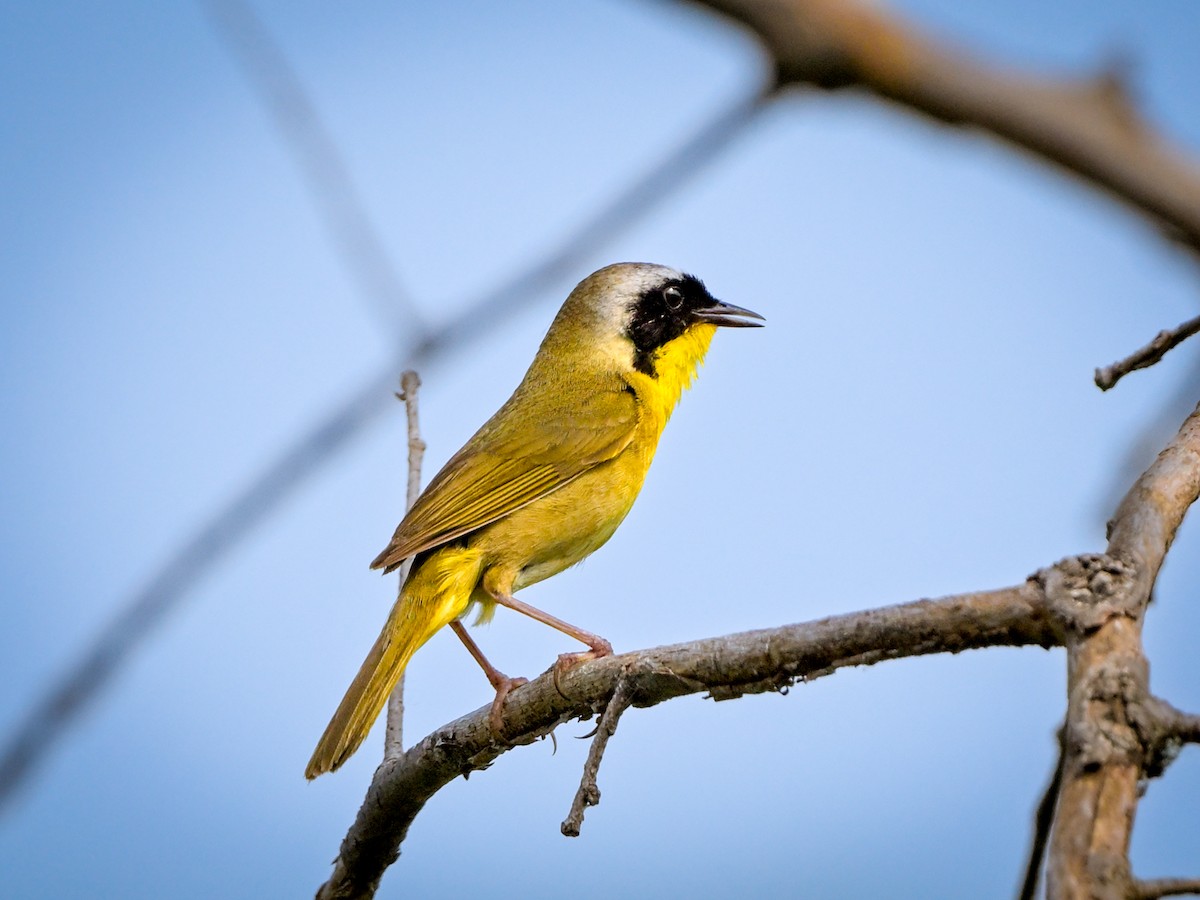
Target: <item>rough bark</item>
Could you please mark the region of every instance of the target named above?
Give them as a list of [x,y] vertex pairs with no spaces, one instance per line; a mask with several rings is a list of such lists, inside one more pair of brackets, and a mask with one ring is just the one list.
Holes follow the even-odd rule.
[[771,629],[754,631],[614,656],[581,665],[562,676],[557,689],[549,672],[512,692],[507,702],[504,715],[506,743],[497,742],[488,724],[489,707],[482,708],[433,732],[396,760],[386,760],[376,772],[356,820],[344,840],[331,878],[316,894],[322,899],[372,897],[385,868],[395,860],[410,824],[429,798],[452,779],[488,765],[514,746],[531,743],[570,719],[590,717],[604,710],[620,680],[630,681],[634,707],[648,707],[682,695],[705,692],[718,701],[766,691],[781,691],[797,681],[809,681],[847,666],[868,665],[889,659],[994,646],[1061,645],[1061,624],[1046,608],[1041,586],[1032,580],[1018,587],[916,602]]

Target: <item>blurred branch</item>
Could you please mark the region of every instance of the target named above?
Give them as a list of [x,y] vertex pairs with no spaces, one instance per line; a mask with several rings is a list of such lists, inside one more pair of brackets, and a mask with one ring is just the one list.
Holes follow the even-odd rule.
[[713,699],[726,700],[753,693],[783,691],[793,683],[810,681],[848,666],[871,665],[885,660],[992,646],[1058,646],[1063,638],[1059,625],[1043,606],[1041,587],[1032,581],[1015,587],[911,603],[823,619],[815,622],[742,633],[603,658],[577,666],[561,676],[556,688],[552,670],[512,692],[504,709],[506,742],[498,743],[489,724],[489,705],[435,730],[397,760],[386,761],[376,772],[357,817],[344,840],[331,877],[318,891],[319,900],[372,896],[387,866],[395,860],[409,827],[428,799],[456,777],[486,767],[514,745],[532,743],[571,719],[589,717],[606,708],[623,679],[633,688],[632,705],[645,708],[676,697],[707,691]]
[[1115,66],[1087,80],[1052,80],[994,68],[952,50],[877,5],[856,0],[690,0],[739,22],[753,31],[773,59],[779,84],[806,84],[828,89],[860,87],[914,111],[948,123],[981,128],[1099,187],[1145,215],[1170,238],[1200,252],[1200,166],[1146,123],[1130,99],[1123,72]]
[[1095,384],[1102,390],[1109,390],[1124,376],[1135,370],[1152,366],[1161,360],[1165,354],[1188,338],[1200,331],[1200,316],[1183,323],[1173,330],[1160,331],[1151,342],[1126,358],[1103,368],[1096,369],[1094,377]]
[[99,696],[119,670],[206,574],[277,510],[282,502],[327,464],[387,408],[395,372],[407,366],[419,367],[484,334],[562,279],[575,276],[610,238],[629,226],[695,175],[751,123],[763,104],[764,93],[758,92],[724,108],[596,213],[543,258],[469,305],[460,316],[409,346],[350,393],[336,408],[299,436],[245,488],[166,559],[146,585],[125,602],[88,649],[33,707],[0,753],[0,812],[77,716]]
[[[421,468],[426,445],[420,435],[418,407],[418,391],[421,383],[417,371],[407,370],[401,374],[401,391],[396,395],[405,405],[407,428],[408,463],[407,470],[406,511],[411,509],[420,492]],[[385,740],[385,758],[396,758],[403,753],[404,672],[400,677],[388,699],[386,715]],[[403,562],[398,574],[397,593],[398,597],[408,576],[412,562],[411,558]]]
[[1018,900],[1035,900],[1040,879],[1046,850],[1053,822],[1054,813],[1061,788],[1065,751],[1064,739],[1065,725],[1058,732],[1056,741],[1057,749],[1055,767],[1035,813],[1033,835],[1023,880],[1018,896]]
[[403,288],[395,268],[356,188],[339,150],[297,74],[247,0],[201,0],[217,35],[226,43],[251,85],[257,90],[271,118],[283,136],[285,145],[292,150],[330,238],[362,294],[370,300],[377,316],[387,326],[389,339],[403,332],[423,336],[429,332],[416,304]]
[[337,409],[304,434],[250,484],[166,559],[146,585],[125,603],[63,677],[46,692],[17,729],[0,756],[0,809],[4,808],[27,777],[74,720],[98,697],[137,648],[141,647],[193,587],[279,507],[281,502],[343,448],[384,408],[392,378],[388,371],[370,379],[343,401]]
[[[1149,774],[1160,774],[1164,763],[1159,749],[1166,705],[1150,695],[1148,665],[1141,642],[1141,623],[1159,571],[1185,513],[1200,494],[1200,406],[1184,422],[1177,435],[1127,493],[1110,524],[1107,554],[1067,560],[1041,576],[1049,605],[1075,624],[1065,630],[1068,655],[1068,694],[1062,786],[1054,825],[1047,871],[1048,895],[1055,897],[1130,896],[1134,890],[1128,855],[1141,780]],[[1186,734],[1190,718],[1179,714],[1172,718]]]

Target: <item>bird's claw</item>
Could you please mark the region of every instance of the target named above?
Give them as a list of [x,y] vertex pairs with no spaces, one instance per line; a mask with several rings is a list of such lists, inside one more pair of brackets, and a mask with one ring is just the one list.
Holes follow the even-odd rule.
[[589,645],[589,650],[572,653],[566,653],[559,655],[552,669],[554,686],[557,692],[565,698],[569,699],[560,686],[560,679],[567,671],[584,662],[613,655],[613,650],[611,645],[608,641],[597,637],[594,642]]
[[503,720],[504,704],[510,692],[516,688],[528,683],[528,679],[523,677],[510,678],[505,677],[493,683],[496,693],[489,714],[489,725],[494,735],[499,738],[503,738]]

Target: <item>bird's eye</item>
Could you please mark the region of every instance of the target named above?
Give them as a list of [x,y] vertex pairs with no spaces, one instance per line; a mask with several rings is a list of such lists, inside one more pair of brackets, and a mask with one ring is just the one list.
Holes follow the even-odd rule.
[[663,296],[668,307],[673,311],[677,311],[682,307],[684,299],[681,291],[677,288],[672,286],[667,288],[663,291]]

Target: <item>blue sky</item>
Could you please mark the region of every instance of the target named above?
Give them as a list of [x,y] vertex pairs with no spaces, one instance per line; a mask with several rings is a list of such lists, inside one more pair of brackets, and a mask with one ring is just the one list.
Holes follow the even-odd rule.
[[[1194,404],[1198,370],[1190,345],[1101,395],[1090,373],[1196,312],[1194,263],[1113,202],[978,133],[937,126],[858,95],[795,94],[776,102],[684,188],[503,324],[422,369],[422,423],[430,475],[515,387],[561,299],[587,272],[619,258],[662,262],[696,272],[717,296],[765,314],[767,329],[719,334],[704,371],[669,427],[639,503],[616,537],[587,563],[522,595],[628,650],[1012,582],[1065,555],[1103,548],[1103,524],[1126,484]],[[0,733],[5,733],[166,556],[306,429],[390,361],[404,339],[361,293],[333,246],[290,150],[199,4],[0,4],[0,415],[0,575],[8,626],[0,632]],[[580,776],[587,725],[563,727],[557,744],[523,748],[440,794],[419,817],[379,896],[726,896],[732,891],[819,897],[1011,895],[1064,703],[1062,652],[995,650],[845,671],[789,693],[717,704],[694,697],[626,716],[600,773],[604,797],[574,841],[557,832]],[[340,772],[307,785],[301,774],[311,748],[384,618],[395,584],[367,570],[403,510],[404,429],[398,403],[213,571],[45,764],[0,823],[0,868],[14,897],[309,896],[322,879],[379,759],[379,734]],[[704,121],[757,87],[764,64],[747,38],[687,6],[611,1],[557,5],[256,3],[337,143],[407,290],[427,322],[446,323],[492,285],[522,268]],[[894,5],[937,34],[997,60],[1059,74],[1092,72],[1116,54],[1132,59],[1136,94],[1154,123],[1189,148],[1199,145],[1195,6],[917,0]],[[1145,629],[1155,689],[1182,708],[1199,709],[1196,533],[1184,524]],[[1140,876],[1191,874],[1200,855],[1200,752],[1189,749],[1140,806],[1132,857]],[[406,728],[413,739],[490,699],[487,684],[450,634],[438,635],[411,665]],[[503,614],[477,638],[510,674],[537,674],[565,647],[558,634]]]

